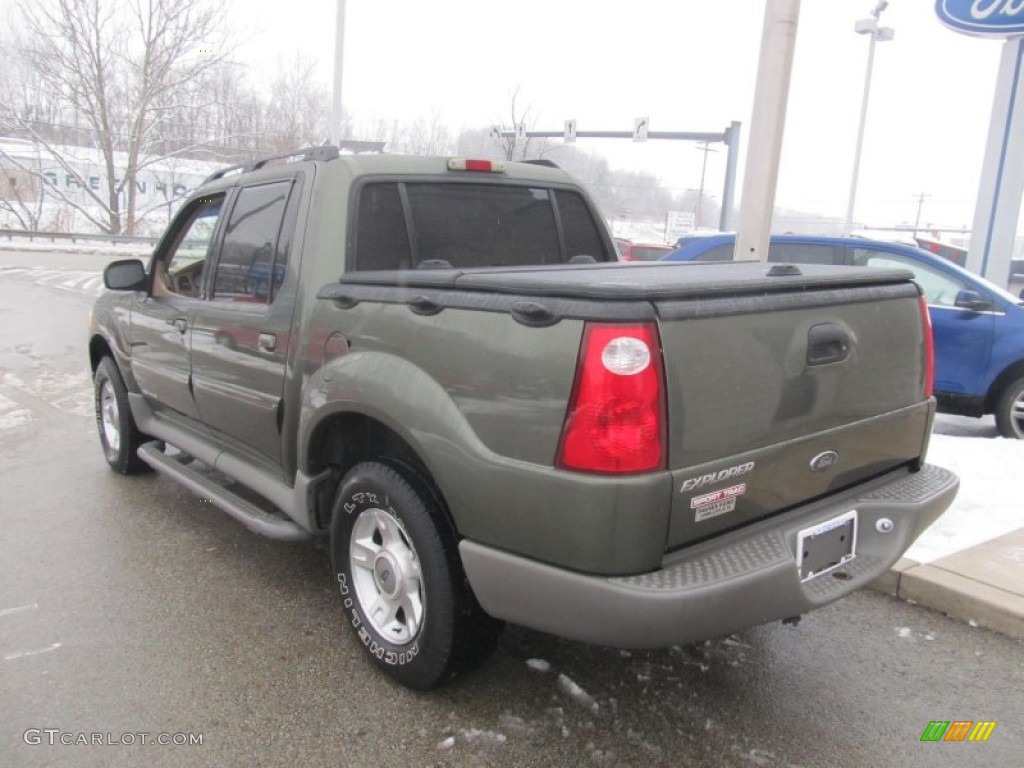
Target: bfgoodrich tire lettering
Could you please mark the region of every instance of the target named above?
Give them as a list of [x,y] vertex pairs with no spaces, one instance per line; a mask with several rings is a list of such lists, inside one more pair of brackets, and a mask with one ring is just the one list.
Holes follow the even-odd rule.
[[1020,439],[1024,439],[1024,376],[1015,380],[1003,389],[996,406],[995,415],[998,431],[1003,437]]
[[104,357],[100,362],[94,375],[94,397],[96,417],[100,440],[107,462],[112,469],[123,474],[138,474],[149,470],[149,466],[138,457],[137,450],[145,442],[150,439],[138,430],[130,410],[126,387],[117,366],[110,357]]
[[501,625],[483,613],[468,588],[457,552],[455,538],[439,504],[421,481],[406,470],[401,471],[381,463],[369,462],[356,465],[343,477],[334,506],[331,528],[331,561],[347,621],[361,646],[375,664],[406,687],[428,689],[481,663],[492,651]]

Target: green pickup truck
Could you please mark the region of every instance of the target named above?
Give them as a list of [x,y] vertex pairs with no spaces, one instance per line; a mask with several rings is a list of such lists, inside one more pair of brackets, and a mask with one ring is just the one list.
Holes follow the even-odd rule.
[[481,662],[493,648],[503,620],[584,642],[652,649],[711,638],[770,621],[793,618],[838,599],[883,573],[952,501],[959,483],[952,473],[924,463],[933,415],[931,333],[919,290],[904,271],[758,263],[622,264],[590,198],[564,171],[542,164],[393,156],[347,156],[319,147],[216,172],[180,209],[147,265],[135,259],[111,263],[90,321],[90,350],[100,441],[110,467],[125,474],[153,468],[195,491],[258,533],[284,540],[326,536],[346,621],[373,662],[408,687],[429,688]]

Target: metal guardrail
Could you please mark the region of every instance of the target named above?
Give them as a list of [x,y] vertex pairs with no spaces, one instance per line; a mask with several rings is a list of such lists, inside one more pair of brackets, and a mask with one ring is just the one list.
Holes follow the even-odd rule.
[[145,236],[133,236],[121,235],[56,232],[0,229],[0,238],[12,239],[47,240],[54,243],[58,240],[76,242],[104,242],[114,244],[132,243],[136,244],[155,245],[160,238]]

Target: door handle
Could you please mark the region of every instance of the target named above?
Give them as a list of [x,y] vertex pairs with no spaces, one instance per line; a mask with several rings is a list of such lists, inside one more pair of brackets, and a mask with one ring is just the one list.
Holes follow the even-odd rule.
[[177,331],[182,334],[186,333],[187,329],[187,320],[184,318],[174,318],[172,319],[167,319],[166,321],[168,325],[174,326]]
[[847,330],[837,323],[824,323],[812,327],[808,334],[808,341],[806,357],[806,362],[809,367],[844,361],[849,356],[851,347],[851,337]]
[[275,350],[276,346],[276,335],[267,333],[261,333],[258,337],[258,346],[260,350],[271,352]]

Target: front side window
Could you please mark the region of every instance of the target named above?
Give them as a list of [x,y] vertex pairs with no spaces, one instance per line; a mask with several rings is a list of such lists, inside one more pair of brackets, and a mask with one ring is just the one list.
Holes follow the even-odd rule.
[[929,305],[943,307],[954,307],[958,293],[967,287],[964,282],[938,269],[901,256],[897,254],[858,248],[854,252],[854,264],[858,266],[867,266],[910,270],[914,275],[914,280],[921,288]]
[[285,254],[278,254],[278,245],[289,194],[292,186],[291,180],[244,188],[239,191],[228,221],[214,278],[213,299],[221,301],[268,303],[274,289],[282,282],[286,267]]
[[187,220],[180,230],[167,255],[156,264],[155,293],[169,293],[194,298],[200,298],[204,272],[212,251],[213,241],[223,202],[223,194],[200,200],[189,212]]

